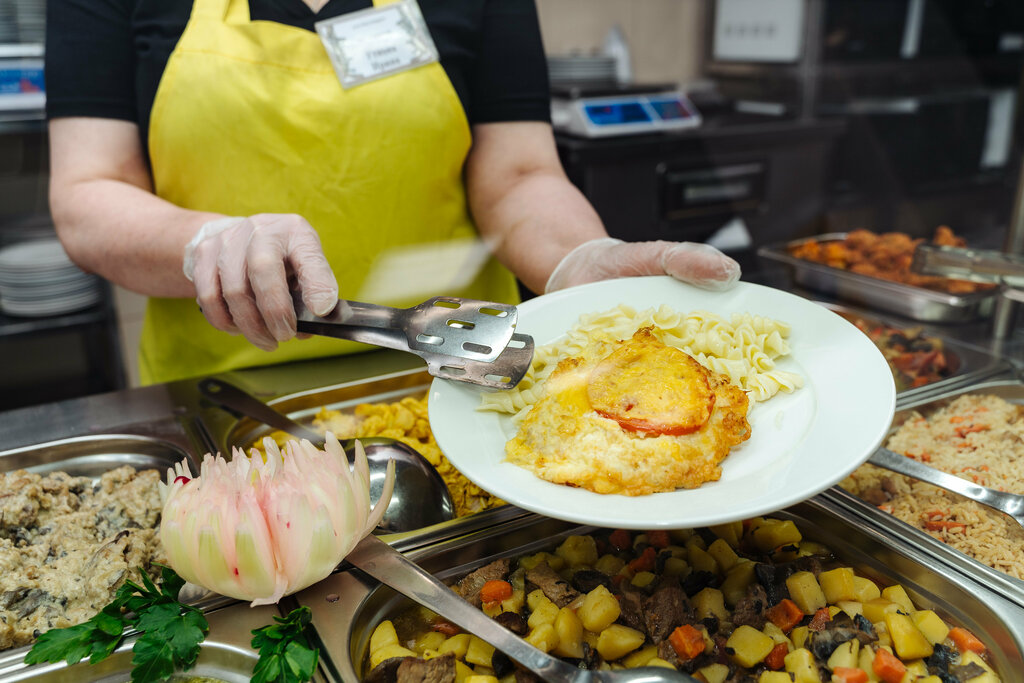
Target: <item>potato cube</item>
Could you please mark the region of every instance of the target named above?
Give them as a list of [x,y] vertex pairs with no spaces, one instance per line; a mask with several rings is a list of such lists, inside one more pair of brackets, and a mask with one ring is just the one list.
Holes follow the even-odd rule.
[[935,644],[942,643],[946,638],[950,629],[941,618],[932,610],[920,610],[913,613],[911,617],[914,623],[931,644]]
[[558,645],[552,650],[555,655],[574,658],[583,658],[583,624],[576,612],[568,607],[563,607],[558,612],[554,622],[554,627],[558,637]]
[[899,605],[901,609],[904,613],[909,614],[917,609],[901,584],[895,584],[881,590],[881,597],[889,600]]
[[793,679],[788,674],[783,671],[763,671],[759,677],[758,675],[758,683],[793,683]]
[[691,570],[689,566],[683,558],[670,557],[665,560],[664,571],[665,575],[683,577],[688,576]]
[[585,629],[599,634],[619,617],[621,610],[617,599],[603,585],[599,585],[587,594],[577,612]]
[[879,622],[873,623],[873,628],[878,639],[875,644],[879,648],[888,649],[891,653],[892,649],[892,643],[885,620]]
[[455,664],[456,672],[456,683],[465,683],[470,678],[476,674],[472,669],[461,661],[456,660]]
[[827,660],[827,665],[829,669],[833,669],[837,667],[857,668],[859,652],[859,641],[855,639],[841,643],[832,653]]
[[717,536],[733,548],[737,548],[743,533],[743,521],[736,521],[723,524],[709,526],[709,529]]
[[703,676],[707,683],[724,683],[727,679],[729,675],[729,669],[727,665],[719,663],[715,663],[699,668],[696,672]]
[[535,589],[526,596],[526,601],[527,605],[531,611],[536,610],[540,604],[547,603],[553,604],[541,589]]
[[540,602],[528,618],[527,623],[531,629],[543,624],[552,624],[557,616],[559,609],[554,603],[549,600],[545,602]]
[[472,634],[465,657],[465,661],[470,664],[490,667],[495,648],[478,637]]
[[417,656],[414,652],[396,643],[385,645],[378,649],[370,653],[370,663],[372,669],[382,662],[395,657],[413,657]]
[[648,645],[637,650],[629,654],[623,659],[622,664],[627,668],[634,668],[647,666],[649,661],[657,657],[657,646],[653,645]]
[[558,635],[552,623],[544,623],[530,630],[524,640],[539,649],[545,652],[551,652],[558,644]]
[[630,581],[631,585],[642,588],[648,585],[654,581],[656,577],[654,573],[647,571],[641,571],[636,573]]
[[728,618],[729,613],[725,606],[724,597],[721,591],[710,587],[706,587],[696,594],[691,601],[698,619],[702,620],[711,616],[715,616],[723,620]]
[[[971,651],[966,651],[961,656],[960,664],[965,666],[974,663],[986,671],[986,673],[994,673],[992,668],[978,653]],[[976,681],[979,679],[975,678],[969,681]]]
[[807,626],[797,626],[792,629],[790,633],[790,638],[795,648],[801,648],[805,643],[809,634],[809,630]]
[[840,601],[835,605],[852,618],[859,614],[863,614],[863,606],[861,602],[849,600],[850,601]]
[[598,637],[597,652],[607,661],[613,661],[621,658],[640,647],[646,641],[646,635],[640,631],[618,624],[613,624],[602,630]]
[[414,642],[414,651],[421,652],[428,650],[438,650],[446,638],[443,634],[437,631],[427,631],[416,638]]
[[854,599],[862,603],[872,599],[881,597],[881,592],[877,585],[871,580],[865,577],[855,576],[854,581]]
[[918,660],[911,661],[906,663],[906,672],[910,674],[916,678],[928,675],[927,666],[923,660],[918,659]]
[[375,628],[370,638],[369,649],[371,653],[389,645],[399,645],[399,640],[394,625],[390,620],[384,620]]
[[759,676],[756,683],[792,683],[792,679],[789,673],[781,671],[764,671]]
[[645,664],[645,666],[667,668],[671,669],[676,670],[675,665],[659,657],[654,657]]
[[755,563],[747,560],[736,562],[727,573],[725,578],[719,588],[722,592],[727,605],[734,606],[745,597],[748,588],[756,579],[754,571]]
[[915,659],[930,656],[935,649],[918,627],[914,626],[908,615],[897,612],[886,612],[886,627],[893,642],[893,648],[901,659]]
[[792,599],[805,614],[812,614],[818,609],[827,605],[827,601],[813,573],[806,571],[801,571],[793,574],[786,579],[786,584]]
[[802,535],[792,520],[769,519],[763,524],[752,529],[752,537],[755,547],[763,552],[769,552],[781,546],[798,544],[801,540]]
[[438,649],[440,654],[454,653],[457,659],[464,660],[467,651],[470,643],[471,635],[467,633],[461,633],[447,638]]
[[741,625],[735,629],[726,642],[727,651],[731,650],[731,657],[739,666],[751,667],[761,662],[775,646],[775,642],[768,636],[748,625]]
[[818,576],[818,582],[825,596],[828,603],[833,604],[843,601],[854,600],[854,572],[852,568],[846,567],[841,567],[829,571],[821,572]]
[[691,529],[674,529],[668,531],[670,539],[674,542],[680,544],[685,543],[690,537],[694,535],[694,531]]
[[793,675],[793,679],[795,683],[820,683],[820,679],[818,675],[818,669],[811,651],[805,648],[799,648],[787,654],[784,659],[784,670]]
[[883,622],[886,614],[892,612],[896,612],[900,609],[899,605],[881,597],[862,602],[863,616],[873,623]]
[[500,683],[497,677],[490,675],[484,675],[475,674],[468,676],[464,679],[464,683]]
[[712,556],[721,570],[727,573],[736,563],[740,558],[727,541],[719,537],[708,546],[707,553]]
[[695,571],[703,571],[717,575],[719,572],[719,567],[714,557],[705,550],[695,547],[690,547],[688,554],[688,565]]
[[593,568],[607,575],[612,576],[619,572],[625,565],[625,561],[617,556],[612,554],[605,554],[598,559]]
[[791,645],[791,642],[788,636],[778,626],[768,620],[761,631],[771,638],[776,643],[785,643]]
[[688,553],[695,547],[701,550],[706,550],[707,545],[703,538],[699,535],[695,534],[687,538],[684,544]]
[[555,551],[556,555],[563,558],[569,566],[592,565],[597,561],[598,557],[596,542],[592,536],[586,535],[569,535]]

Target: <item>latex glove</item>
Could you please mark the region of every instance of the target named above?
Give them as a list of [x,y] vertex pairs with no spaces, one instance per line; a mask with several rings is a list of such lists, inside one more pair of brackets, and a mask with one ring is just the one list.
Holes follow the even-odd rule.
[[733,287],[740,277],[740,267],[738,263],[712,246],[703,243],[656,241],[629,243],[613,238],[599,238],[579,245],[565,256],[552,273],[545,288],[545,293],[580,284],[619,277],[658,275],[667,275],[705,289],[721,291]]
[[338,302],[338,286],[315,229],[301,216],[290,214],[259,214],[247,218],[235,217],[205,223],[185,248],[183,271],[195,285],[198,302],[206,318],[215,328],[234,334],[242,333],[253,345],[268,351],[296,335],[296,320],[289,279],[293,277],[306,307],[316,315],[327,315]]

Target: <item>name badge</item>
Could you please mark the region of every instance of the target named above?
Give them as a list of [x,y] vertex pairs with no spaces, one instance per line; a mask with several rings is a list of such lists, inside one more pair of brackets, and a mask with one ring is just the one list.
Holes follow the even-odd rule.
[[438,53],[416,0],[401,0],[388,5],[360,10],[318,22],[315,27],[326,49],[343,87],[347,89],[371,81],[438,61]]

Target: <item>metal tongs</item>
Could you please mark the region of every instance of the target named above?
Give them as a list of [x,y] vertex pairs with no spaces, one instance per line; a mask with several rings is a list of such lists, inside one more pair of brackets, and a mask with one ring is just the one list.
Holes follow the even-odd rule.
[[455,297],[434,297],[414,307],[401,309],[341,299],[331,313],[323,317],[315,316],[305,308],[297,293],[294,298],[298,332],[344,339],[417,354],[426,361],[429,373],[436,377],[471,383],[497,389],[510,389],[520,381],[530,367],[535,343],[529,335],[516,333],[517,309],[513,305]]
[[969,281],[1001,285],[1005,297],[1015,301],[1024,301],[1024,256],[995,251],[920,244],[915,250],[910,270],[921,274],[942,276]]

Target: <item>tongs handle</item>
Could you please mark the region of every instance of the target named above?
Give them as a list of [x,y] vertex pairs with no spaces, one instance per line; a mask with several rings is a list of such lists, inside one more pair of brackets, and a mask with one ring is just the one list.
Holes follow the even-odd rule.
[[315,316],[305,306],[297,293],[294,298],[298,332],[344,339],[395,350],[410,351],[409,343],[405,333],[397,325],[396,316],[401,310],[384,306],[347,300],[340,300],[333,310],[325,316]]

